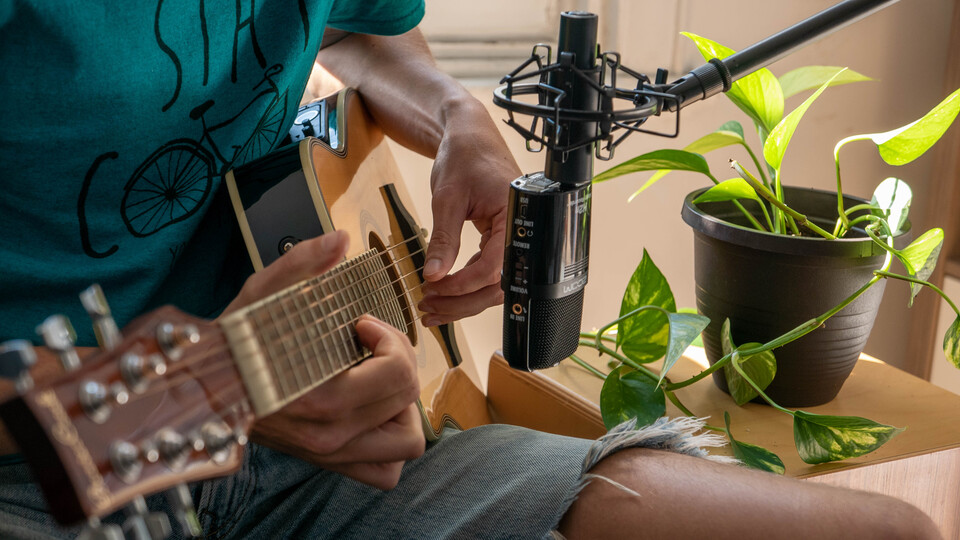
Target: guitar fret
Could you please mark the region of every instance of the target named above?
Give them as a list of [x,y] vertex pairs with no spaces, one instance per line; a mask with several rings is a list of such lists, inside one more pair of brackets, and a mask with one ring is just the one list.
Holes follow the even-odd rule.
[[396,325],[390,316],[390,303],[388,300],[388,293],[392,286],[389,282],[389,277],[379,258],[377,258],[377,268],[371,275],[375,283],[378,308],[378,317],[396,327]]
[[[349,353],[346,349],[343,343],[343,335],[341,303],[339,296],[334,290],[328,289],[325,295],[329,309],[327,310],[328,318],[331,323],[331,334],[335,336],[334,345],[336,349],[338,364],[336,368],[337,372],[349,364]],[[331,279],[335,284],[338,290],[341,286],[339,279],[339,274],[335,274]]]
[[[339,312],[339,317],[342,322],[340,326],[343,346],[348,357],[352,359],[356,359],[360,357],[355,338],[355,331],[353,327],[353,317],[350,316],[350,307],[349,300],[345,303],[342,294],[345,290],[349,292],[351,289],[344,280],[344,276],[341,274],[337,276],[339,288],[336,298],[340,307]],[[349,349],[346,348],[349,343]]]
[[[282,372],[286,381],[288,386],[297,385],[292,390],[287,392],[285,397],[289,397],[298,392],[303,387],[297,377],[293,363],[290,357],[290,350],[294,347],[290,347],[291,333],[292,328],[287,317],[274,314],[274,310],[269,310],[271,318],[275,321],[280,331],[280,344],[283,348],[283,359],[286,363]],[[286,315],[287,309],[283,304],[283,297],[277,299],[281,309]],[[285,320],[287,323],[287,327],[282,326]],[[291,375],[293,375],[293,379],[291,381]]]
[[265,313],[269,320],[264,322],[262,325],[265,329],[262,340],[266,354],[272,361],[269,362],[272,368],[274,381],[274,385],[284,396],[289,395],[285,379],[282,375],[279,366],[279,362],[276,361],[277,356],[276,345],[281,339],[280,332],[269,308],[269,304],[266,304],[256,311],[261,316]]
[[289,375],[292,369],[288,352],[288,337],[283,327],[282,320],[278,318],[273,309],[271,309],[272,304],[267,306],[267,311],[278,332],[279,339],[279,343],[282,348],[282,352],[274,358],[278,365],[281,358],[286,361],[287,367],[281,370],[278,370],[281,375],[281,387],[286,398],[292,395],[300,388],[290,390],[289,386],[296,381],[289,380]]
[[[390,298],[388,305],[388,309],[392,312],[395,322],[395,326],[403,332],[407,331],[405,319],[403,315],[400,301],[400,297],[396,297],[396,288],[404,289],[403,285],[396,287],[391,283],[389,283],[389,279],[386,267],[382,270],[383,279],[387,281],[388,285],[385,292]],[[401,283],[404,278],[400,277]]]
[[331,348],[328,344],[331,337],[328,328],[330,322],[327,316],[329,312],[325,308],[324,302],[322,277],[318,277],[311,281],[311,291],[315,301],[312,309],[319,328],[319,338],[323,351],[322,358],[318,357],[318,364],[324,380],[334,373],[334,368],[332,362],[332,353]]
[[303,306],[299,311],[309,345],[312,352],[311,358],[304,360],[312,383],[324,380],[324,376],[322,372],[322,359],[325,355],[320,348],[320,339],[322,331],[319,327],[321,317],[316,305],[311,302],[307,296],[307,291],[313,291],[315,283],[311,280],[301,287],[299,296]]
[[[300,329],[294,328],[293,324],[298,315],[298,311],[296,303],[296,295],[287,295],[280,298],[280,304],[286,318],[291,337],[296,344],[296,348],[293,354],[288,356],[288,361],[291,365],[291,369],[299,391],[307,387],[308,382],[303,380],[301,373],[305,366],[306,359]],[[289,310],[285,301],[288,297],[293,305],[293,313]],[[294,363],[296,356],[299,356],[300,360]]]

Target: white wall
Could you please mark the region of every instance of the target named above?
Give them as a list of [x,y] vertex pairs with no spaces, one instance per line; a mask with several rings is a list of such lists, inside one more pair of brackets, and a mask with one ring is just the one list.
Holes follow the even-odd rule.
[[[657,67],[669,67],[672,79],[703,62],[692,44],[678,34],[681,29],[703,35],[738,50],[833,4],[832,0],[793,2],[778,0],[619,0],[545,0],[523,3],[429,0],[424,28],[444,67],[461,75],[498,121],[507,115],[491,104],[493,74],[504,65],[517,65],[546,31],[554,42],[560,9],[581,8],[600,14],[602,49],[621,51],[623,63],[653,76]],[[878,81],[829,89],[808,112],[784,160],[785,182],[830,189],[834,183],[832,152],[835,142],[846,135],[889,130],[919,117],[943,98],[943,73],[953,2],[949,0],[905,0],[799,51],[770,67],[776,75],[809,64],[848,66]],[[583,327],[599,327],[617,316],[622,292],[645,247],[670,281],[679,306],[694,306],[691,234],[678,215],[684,194],[706,183],[691,173],[673,173],[631,203],[625,200],[649,175],[643,173],[595,186],[591,256],[591,279],[586,291]],[[928,158],[901,168],[885,166],[868,144],[847,146],[842,157],[846,193],[868,197],[876,183],[891,174],[906,179],[915,190],[914,220],[931,196],[928,186],[932,163]],[[679,148],[733,118],[749,129],[748,121],[727,99],[718,96],[687,108],[682,114],[680,138],[673,140],[637,134],[618,149],[614,163],[657,148]],[[867,352],[897,366],[906,359],[907,293],[904,285],[891,282]],[[497,307],[463,323],[475,359],[484,360],[500,346],[501,314]],[[429,161],[401,150],[397,154],[409,183],[417,185],[418,211],[429,229]],[[542,155],[525,153],[522,137],[503,125],[503,133],[525,172],[543,170]],[[484,28],[501,28],[505,20],[510,30],[490,54],[490,62],[464,61],[465,57],[483,58]],[[720,151],[711,154],[711,168],[723,179],[728,157],[743,159],[747,156]],[[531,18],[529,45],[523,46],[521,16]],[[478,237],[465,238],[466,256],[472,253]],[[788,100],[787,111],[798,105],[805,96]],[[598,173],[612,164],[597,162]],[[470,21],[471,31],[465,30],[462,21]]]

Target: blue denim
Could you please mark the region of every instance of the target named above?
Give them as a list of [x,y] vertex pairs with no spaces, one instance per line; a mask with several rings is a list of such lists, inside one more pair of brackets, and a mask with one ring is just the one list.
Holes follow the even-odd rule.
[[[398,487],[384,492],[267,448],[250,443],[241,470],[234,475],[195,484],[192,489],[205,535],[210,538],[379,538],[402,539],[465,538],[503,539],[512,538],[548,538],[584,482],[583,475],[595,462],[621,448],[638,446],[671,450],[694,455],[706,455],[700,447],[717,443],[692,434],[696,420],[661,421],[639,431],[618,427],[598,442],[546,434],[508,425],[484,426],[461,432],[449,430],[418,459],[405,465]],[[59,529],[44,510],[43,500],[23,464],[0,467],[0,538],[70,538],[80,530]],[[151,508],[167,512],[166,498],[154,496],[147,499]],[[120,523],[124,516],[114,514],[103,521]],[[173,538],[181,533],[175,524]]]

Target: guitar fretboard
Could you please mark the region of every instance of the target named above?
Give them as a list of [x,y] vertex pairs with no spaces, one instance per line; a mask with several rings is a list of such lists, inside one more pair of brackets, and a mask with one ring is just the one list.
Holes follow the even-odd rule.
[[280,408],[318,385],[370,355],[369,351],[358,342],[354,324],[362,314],[371,314],[406,333],[408,321],[405,315],[402,282],[389,272],[382,255],[374,249],[341,264],[322,275],[299,283],[221,319],[221,324],[257,416],[262,417]]

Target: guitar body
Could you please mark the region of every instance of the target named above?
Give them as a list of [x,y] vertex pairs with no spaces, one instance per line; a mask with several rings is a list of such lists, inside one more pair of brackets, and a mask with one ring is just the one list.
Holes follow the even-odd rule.
[[400,303],[404,322],[399,328],[407,334],[416,352],[421,392],[420,404],[427,440],[435,440],[447,424],[463,429],[490,422],[486,414],[485,398],[457,366],[468,359],[459,345],[460,331],[457,323],[428,328],[420,323],[421,312],[416,307],[420,299],[427,240],[382,130],[372,120],[356,90],[346,89],[301,108],[297,122],[300,132],[319,136],[305,136],[295,143],[227,173],[225,178],[249,254],[257,271],[270,264],[299,241],[335,230],[348,231],[351,241],[348,260],[373,249],[381,254]]
[[383,134],[364,109],[358,93],[348,89],[301,109],[300,117],[318,137],[309,136],[227,174],[226,181],[250,255],[257,270],[271,263],[301,240],[339,229],[350,233],[352,249],[345,260],[333,268],[210,322],[166,306],[141,316],[119,332],[101,290],[94,284],[80,297],[94,321],[101,350],[81,360],[72,346],[70,323],[60,316],[51,316],[41,326],[45,344],[60,356],[67,372],[40,385],[29,378],[29,367],[36,362],[36,351],[24,340],[0,343],[0,363],[6,377],[17,379],[18,395],[0,404],[0,417],[29,462],[54,517],[63,524],[73,524],[132,504],[131,522],[146,520],[142,495],[175,488],[178,520],[192,534],[200,534],[194,510],[177,484],[233,473],[242,463],[243,448],[254,423],[310,391],[370,355],[357,339],[353,323],[368,312],[404,331],[415,349],[421,388],[420,406],[426,438],[435,440],[446,426],[468,428],[491,422],[486,398],[458,367],[465,360],[456,323],[428,328],[421,325],[419,309],[426,241]]

